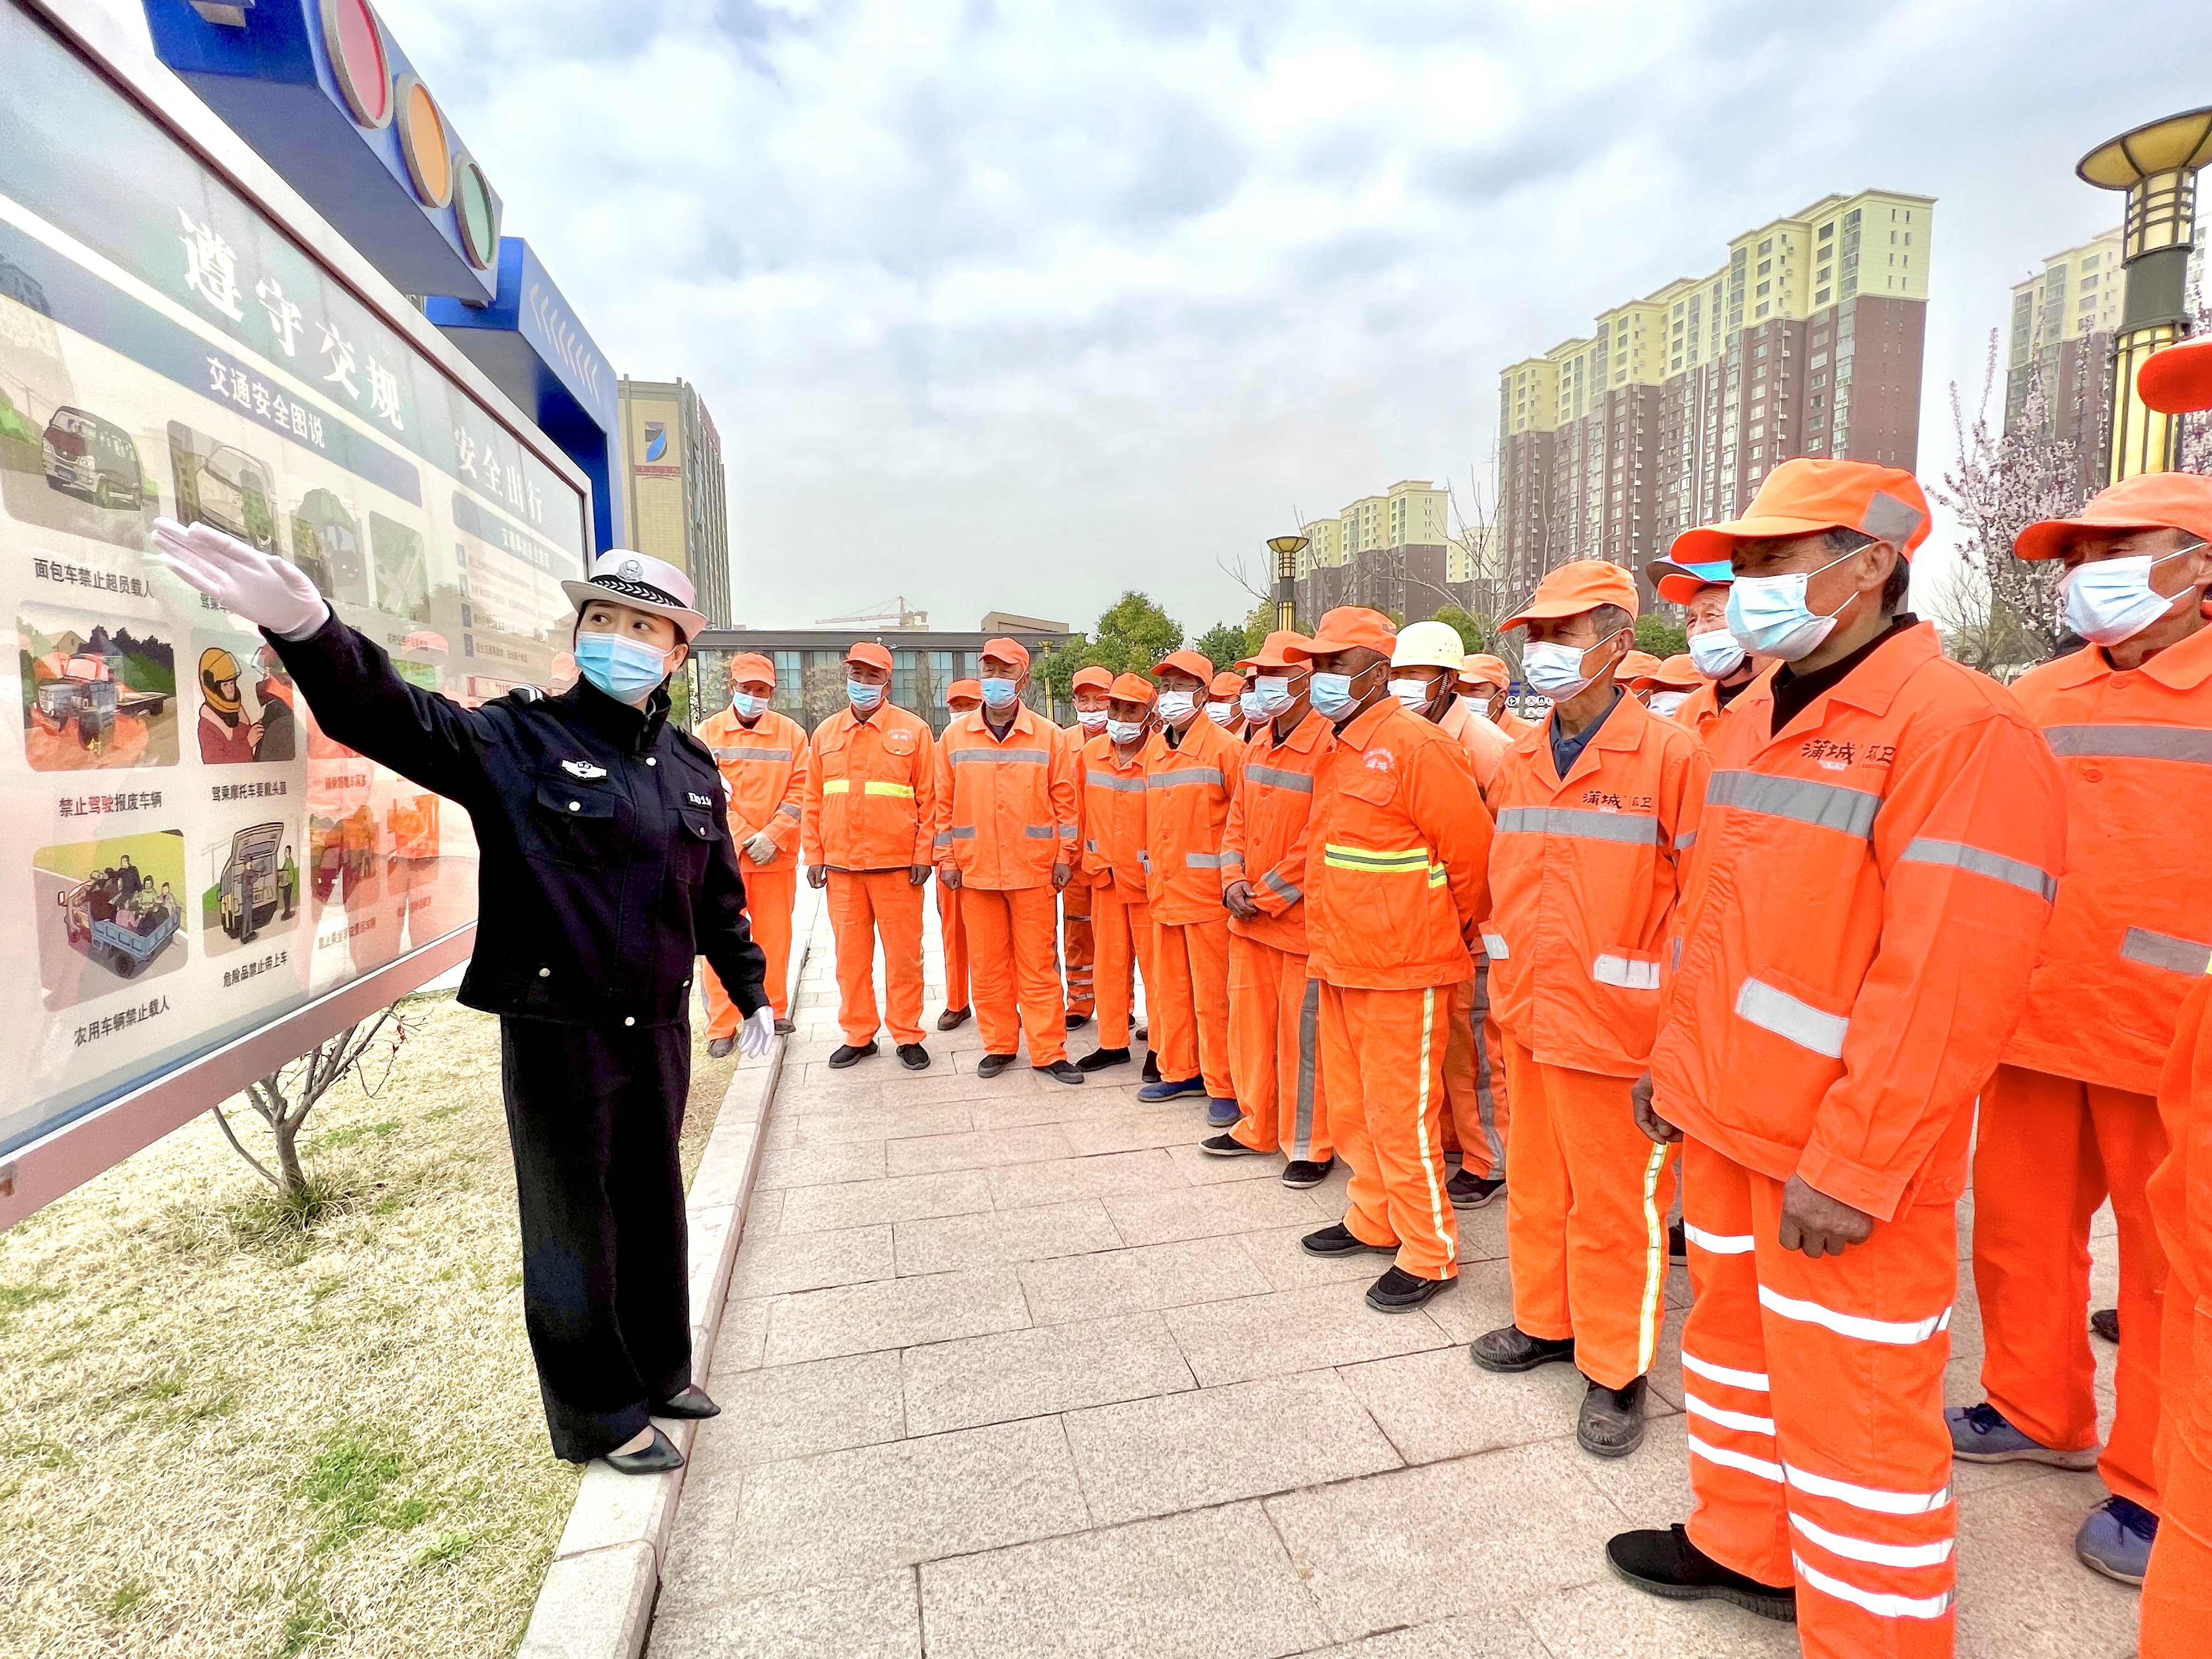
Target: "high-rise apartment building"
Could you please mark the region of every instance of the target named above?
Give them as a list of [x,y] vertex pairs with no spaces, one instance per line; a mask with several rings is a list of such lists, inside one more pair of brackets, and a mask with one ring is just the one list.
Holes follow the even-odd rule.
[[1309,544],[1298,557],[1297,601],[1301,618],[1310,623],[1337,605],[1354,605],[1397,611],[1410,617],[1425,617],[1442,605],[1469,602],[1465,583],[1454,581],[1453,566],[1468,563],[1465,549],[1454,547],[1449,492],[1427,480],[1401,480],[1382,495],[1361,497],[1332,518],[1319,519],[1300,527]]
[[2013,286],[2008,343],[2003,429],[2008,434],[2019,431],[2033,388],[2040,386],[2043,433],[2078,447],[2081,483],[2086,493],[2100,486],[2107,477],[2112,376],[2112,336],[2123,314],[2125,285],[2121,230],[2116,228],[2077,247],[2045,258],[2041,272]]
[[685,381],[654,382],[623,377],[619,386],[620,422],[629,480],[629,510],[635,550],[684,568],[696,586],[698,607],[714,627],[728,627],[732,620],[725,472],[719,433],[696,388]]
[[1726,264],[1702,277],[1680,279],[1598,316],[1594,331],[1510,367],[1501,374],[1498,475],[1499,568],[1507,600],[1526,593],[1546,570],[1577,557],[1606,557],[1640,572],[1684,526],[1735,514],[1775,465],[1795,455],[1834,456],[1911,467],[1916,463],[1933,198],[1870,190],[1851,197],[1832,195],[1732,240]]

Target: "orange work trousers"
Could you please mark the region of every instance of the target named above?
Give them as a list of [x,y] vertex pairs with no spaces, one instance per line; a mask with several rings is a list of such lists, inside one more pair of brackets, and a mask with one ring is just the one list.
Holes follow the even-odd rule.
[[1483,1180],[1504,1177],[1509,1122],[1509,1084],[1504,1069],[1501,1032],[1490,1012],[1486,961],[1478,952],[1474,978],[1455,987],[1445,1070],[1446,1115],[1444,1124],[1445,1151],[1460,1152],[1463,1168]]
[[1147,900],[1126,901],[1121,888],[1110,884],[1092,889],[1092,928],[1096,946],[1096,1006],[1100,1048],[1111,1049],[1126,1048],[1130,1045],[1135,975],[1141,974],[1149,1005],[1158,972],[1152,957],[1154,933]]
[[[2118,1224],[2121,1342],[2117,1367],[2115,1417],[2098,1467],[2111,1492],[2160,1512],[2153,1463],[2160,1415],[2158,1332],[2166,1262],[2147,1200],[2146,1183],[2167,1149],[2155,1097],[2003,1065],[1982,1092],[1974,1161],[1972,1265],[1984,1331],[1984,1389],[1990,1403],[2026,1435],[2046,1445],[2073,1451],[2098,1444],[2098,1409],[2087,1330],[2090,1220],[2110,1193]],[[2130,1324],[2142,1339],[2128,1340]]]
[[1507,1036],[1504,1057],[1517,1115],[1506,1164],[1507,1226],[1515,1325],[1530,1335],[1549,1340],[1575,1339],[1577,1366],[1591,1380],[1618,1389],[1650,1370],[1666,1312],[1667,1224],[1674,1188],[1671,1147],[1654,1143],[1634,1126],[1630,1096],[1633,1080],[1539,1063],[1530,1050]]
[[1091,1015],[1095,1010],[1094,969],[1096,951],[1092,920],[1092,888],[1073,881],[1060,895],[1066,1012],[1069,1018]]
[[961,907],[961,890],[947,888],[940,879],[935,884],[945,967],[946,1011],[956,1012],[969,1007],[969,973],[966,935]]
[[[2212,1445],[2212,1352],[2197,1354],[2196,1332],[2199,1316],[2176,1279],[2169,1282],[2172,1293],[2164,1297],[2160,1376],[2164,1397],[2155,1468],[2163,1510],[2142,1595],[2139,1659],[2195,1659],[2203,1651],[2206,1631],[2212,1626],[2212,1465],[2204,1461],[2204,1448]],[[2185,1013],[2182,1024],[2185,1032],[2192,1025]]]
[[1263,1152],[1283,1152],[1291,1161],[1326,1162],[1334,1157],[1319,1058],[1320,981],[1308,977],[1308,959],[1232,933],[1230,939],[1230,989],[1229,1038],[1233,1086],[1243,1113],[1231,1133],[1239,1143]]
[[1057,896],[1048,885],[1026,889],[996,890],[964,887],[960,890],[973,972],[973,994],[979,1030],[987,1053],[1013,1055],[1025,1030],[1032,1066],[1047,1066],[1066,1058],[1065,1018],[1056,951]]
[[[744,878],[752,937],[766,956],[766,989],[775,1019],[788,1019],[788,985],[798,874],[795,860],[778,868],[746,867]],[[740,1013],[712,968],[702,961],[701,966],[702,988],[708,1016],[708,1036],[710,1040],[735,1036],[742,1023]]]
[[1456,1219],[1444,1189],[1448,1176],[1442,1152],[1443,1071],[1451,988],[1412,990],[1341,988],[1322,982],[1320,999],[1322,1074],[1332,1079],[1331,1133],[1350,1170],[1345,1226],[1365,1243],[1397,1245],[1396,1265],[1407,1273],[1429,1279],[1455,1278],[1457,1271]]
[[872,969],[878,938],[885,965],[887,1004],[881,1024],[888,1025],[895,1044],[921,1042],[923,995],[921,889],[912,884],[908,869],[872,872],[830,871],[827,882],[827,908],[832,929],[840,997],[839,1024],[846,1042],[856,1046],[872,1041],[879,1024]]
[[[1797,1634],[1806,1659],[1946,1659],[1954,1652],[1954,1534],[1951,1445],[1942,1415],[1950,1311],[1958,1279],[1954,1200],[1907,1205],[1843,1255],[1813,1259],[1782,1249],[1777,1237],[1785,1184],[1692,1139],[1683,1144],[1686,1229],[1694,1298],[1682,1343],[1683,1381],[1693,1507],[1687,1526],[1692,1541],[1722,1564],[1769,1585],[1797,1585]],[[1526,1131],[1531,1106],[1525,1094],[1516,1100],[1516,1143]]]
[[1209,1098],[1235,1099],[1229,1044],[1229,932],[1224,917],[1191,924],[1154,923],[1154,955],[1158,979],[1146,981],[1152,1041],[1164,1080],[1178,1081],[1201,1076]]

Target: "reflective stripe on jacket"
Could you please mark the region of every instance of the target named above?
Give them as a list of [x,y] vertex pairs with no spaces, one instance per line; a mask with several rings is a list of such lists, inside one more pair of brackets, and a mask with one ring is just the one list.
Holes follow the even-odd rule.
[[2002,686],[1943,657],[1930,623],[1897,635],[1771,738],[1771,672],[1743,692],[1713,732],[1711,775],[1668,961],[1652,1068],[1658,1111],[1736,1161],[1780,1180],[1796,1173],[1820,1191],[1887,1220],[1907,1194],[1937,1200],[1964,1187],[1972,1103],[2012,1038],[2064,855],[2063,787],[2047,745]]
[[1243,762],[1243,746],[1200,711],[1184,729],[1178,747],[1170,748],[1163,736],[1157,750],[1147,751],[1145,843],[1149,857],[1147,889],[1154,922],[1182,925],[1223,918],[1222,836]]
[[726,706],[702,720],[695,734],[714,756],[729,794],[728,821],[744,868],[760,867],[743,848],[764,829],[778,848],[778,859],[785,868],[794,861],[799,843],[808,769],[807,735],[799,723],[773,709],[764,711],[750,729]]
[[1471,978],[1474,969],[1465,943],[1489,914],[1488,867],[1492,823],[1460,749],[1435,727],[1386,696],[1336,732],[1334,745],[1319,765],[1309,841],[1306,897],[1311,972],[1334,986],[1407,990],[1454,984]]
[[1646,1069],[1658,1018],[1661,960],[1698,824],[1711,760],[1693,734],[1624,693],[1561,781],[1556,772],[1547,726],[1519,740],[1508,753],[1489,797],[1498,816],[1489,866],[1494,912],[1484,930],[1492,1014],[1540,1063],[1617,1077],[1636,1078]]
[[1246,746],[1239,784],[1224,829],[1222,888],[1237,880],[1246,881],[1262,915],[1249,921],[1230,917],[1229,931],[1284,952],[1303,955],[1309,951],[1304,894],[1308,883],[1309,828],[1315,795],[1315,773],[1335,744],[1329,720],[1310,710],[1285,740],[1275,742],[1273,722],[1263,722]]
[[861,721],[849,707],[825,720],[813,734],[801,836],[804,862],[849,871],[903,869],[929,863],[934,794],[936,744],[928,727],[919,717],[885,701]]
[[1082,853],[1085,869],[1099,886],[1112,882],[1130,902],[1142,902],[1147,890],[1145,804],[1146,770],[1152,756],[1166,747],[1156,731],[1148,734],[1126,767],[1116,757],[1112,738],[1103,734],[1088,740],[1080,750],[1079,781],[1084,793]]
[[1062,731],[1031,708],[1018,706],[1002,738],[993,735],[981,710],[957,716],[946,729],[938,753],[933,859],[939,868],[958,869],[963,885],[995,891],[1049,886],[1054,863],[1077,864],[1079,857],[1074,757]]

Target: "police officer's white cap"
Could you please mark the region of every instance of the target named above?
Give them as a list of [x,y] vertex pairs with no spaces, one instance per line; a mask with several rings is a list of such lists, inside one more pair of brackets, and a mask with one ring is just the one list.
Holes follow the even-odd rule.
[[673,621],[686,642],[708,625],[708,618],[695,608],[696,594],[692,581],[681,569],[663,561],[629,550],[615,549],[597,556],[586,580],[563,580],[561,587],[580,611],[595,599],[610,599]]

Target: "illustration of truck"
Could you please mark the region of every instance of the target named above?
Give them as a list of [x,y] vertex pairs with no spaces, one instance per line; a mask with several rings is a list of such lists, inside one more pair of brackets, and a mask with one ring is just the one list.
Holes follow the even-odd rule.
[[136,509],[144,495],[143,472],[136,447],[125,429],[82,410],[65,406],[57,409],[44,431],[42,447],[45,474],[49,486],[104,508]]
[[117,684],[106,658],[92,652],[67,655],[56,651],[37,659],[33,668],[34,694],[32,713],[35,723],[52,736],[60,737],[74,720],[77,742],[87,750],[96,750],[112,736],[118,712],[151,719],[163,713],[167,698],[160,692],[136,691]]
[[55,896],[64,913],[64,929],[70,945],[122,979],[134,978],[176,936],[181,923],[181,908],[165,886],[158,895],[125,859],[120,866],[102,870]]
[[288,917],[295,911],[296,877],[280,856],[285,827],[280,823],[268,823],[238,830],[231,841],[228,858],[216,877],[219,921],[225,934],[243,943],[251,942],[279,911]]
[[318,902],[326,902],[336,890],[342,901],[349,898],[356,882],[369,875],[374,865],[374,820],[365,805],[342,818],[316,815],[310,818],[309,851],[313,892]]

